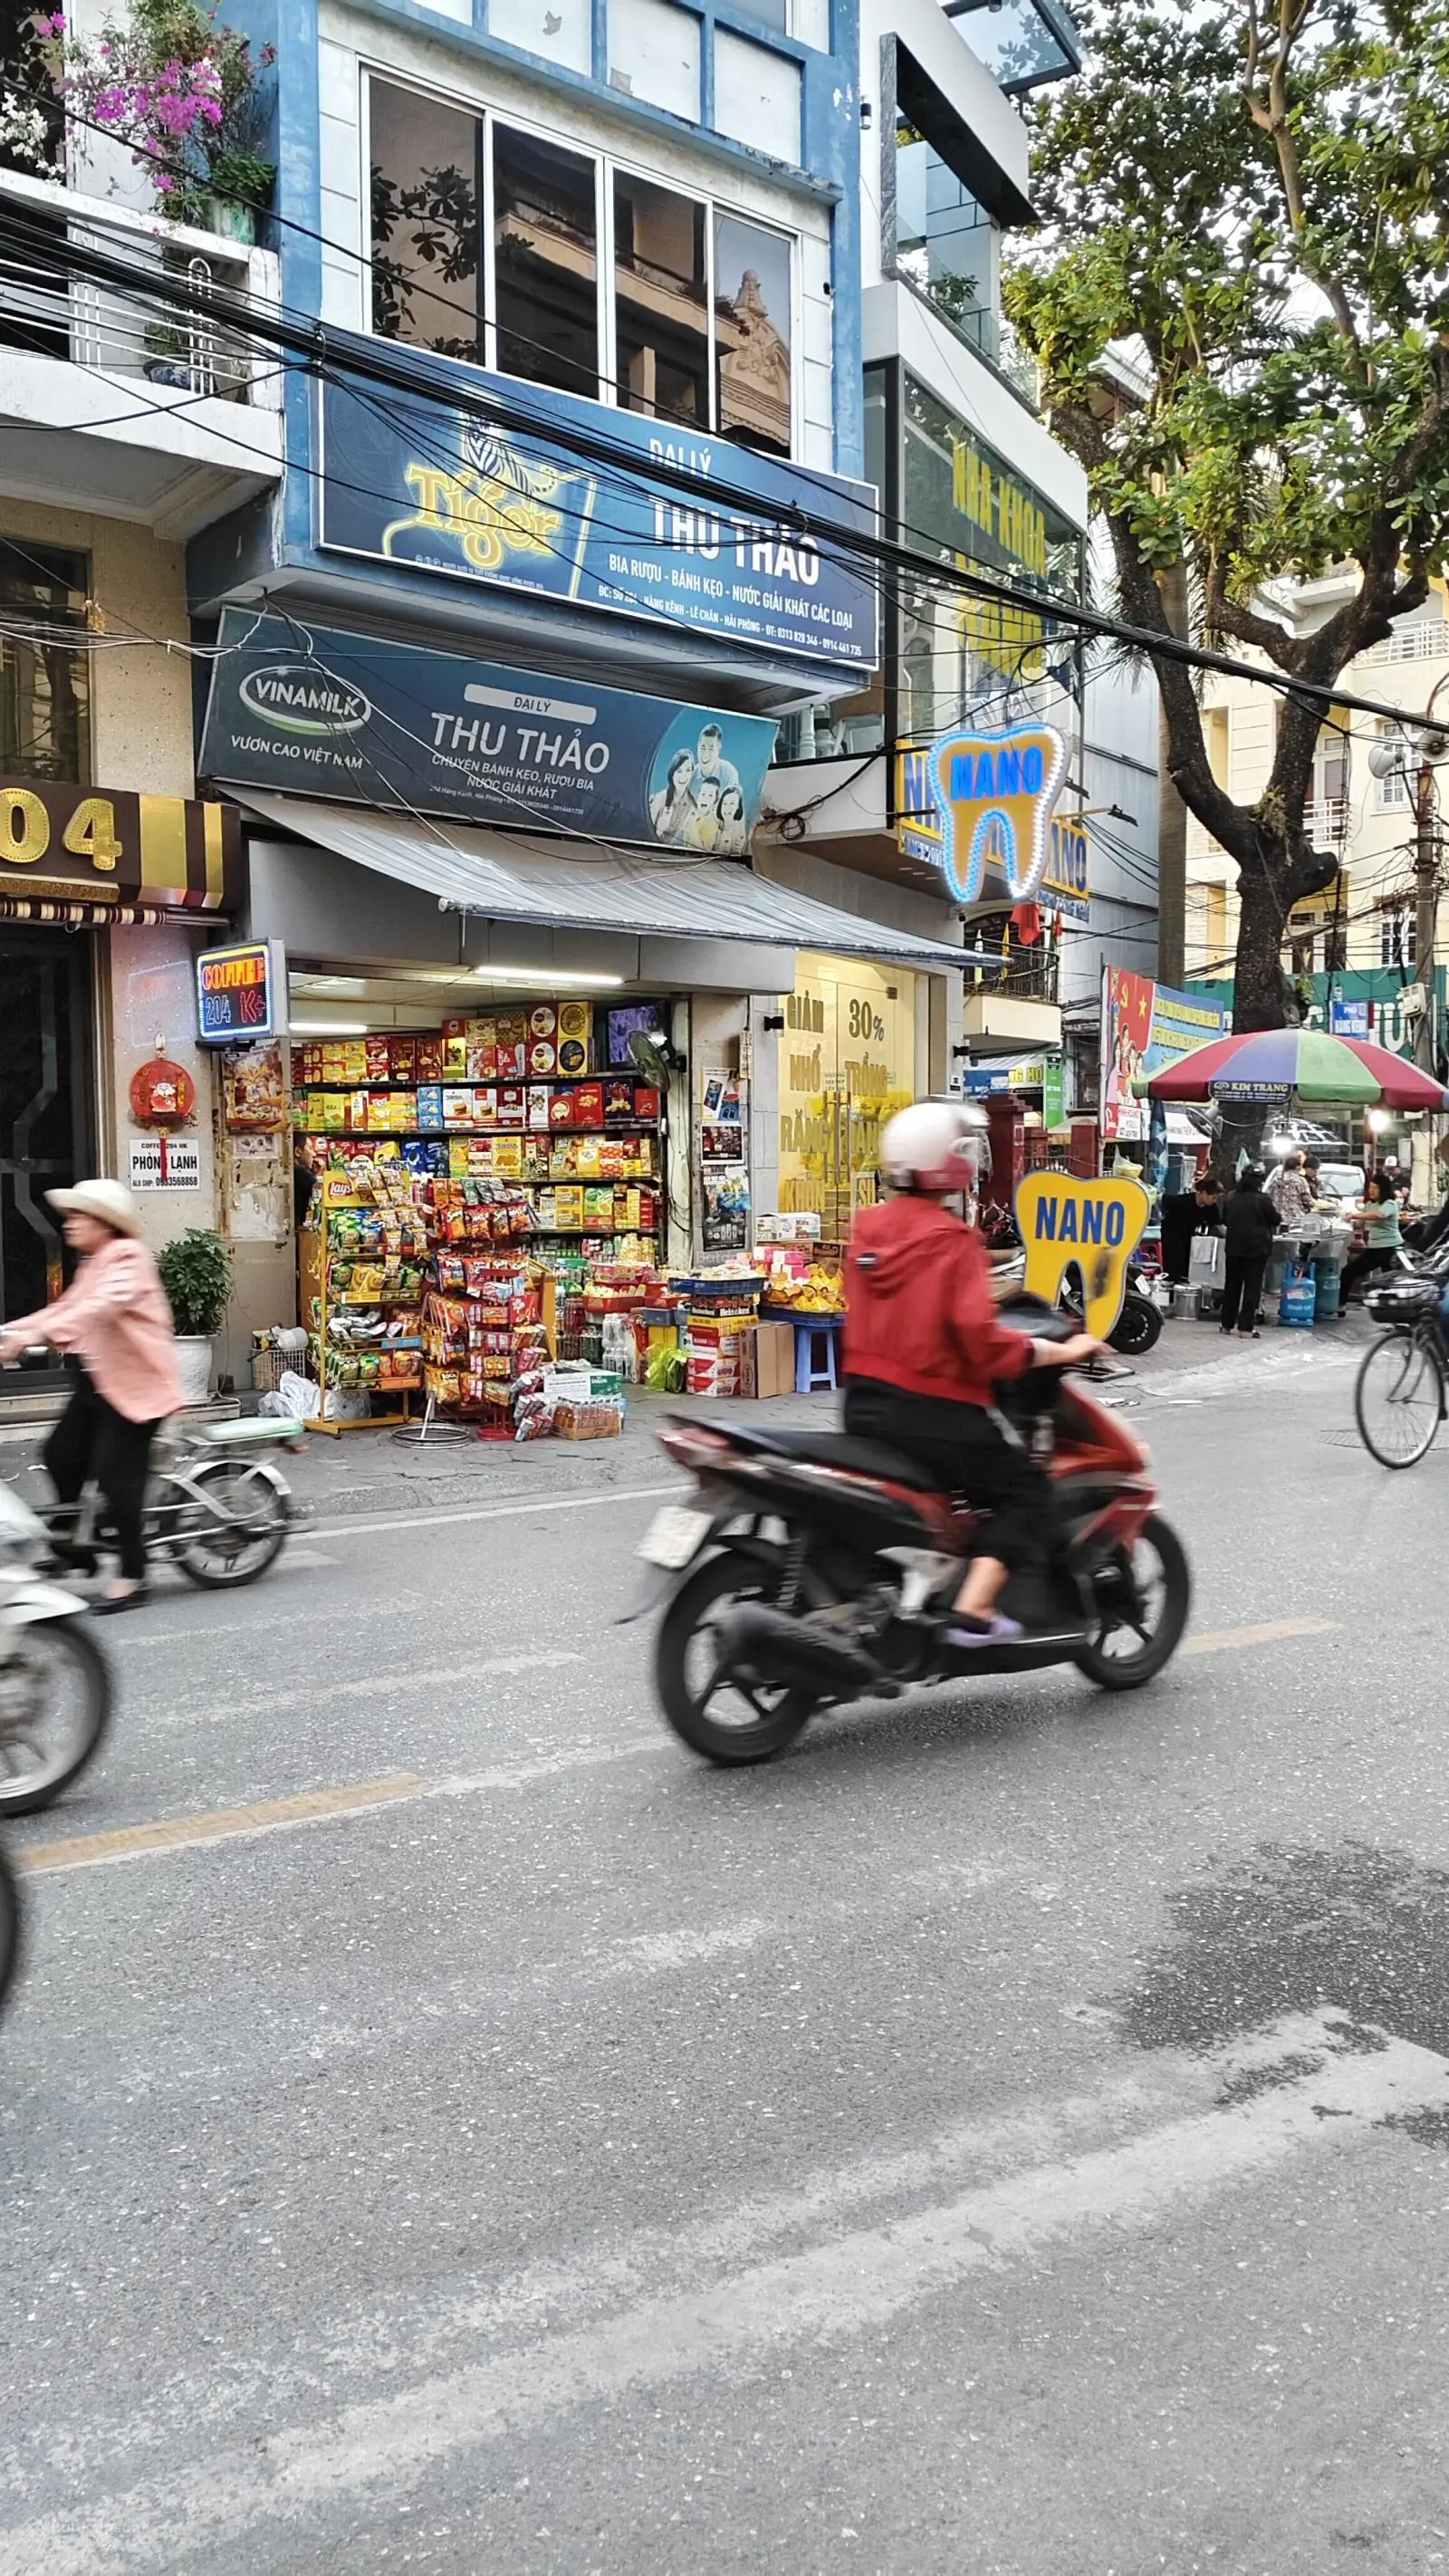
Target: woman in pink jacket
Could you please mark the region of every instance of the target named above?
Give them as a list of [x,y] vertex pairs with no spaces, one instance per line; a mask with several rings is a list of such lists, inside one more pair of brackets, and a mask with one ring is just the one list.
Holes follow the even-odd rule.
[[94,1606],[102,1614],[134,1606],[145,1598],[144,1503],[151,1446],[160,1420],[184,1402],[175,1359],[173,1321],[155,1260],[140,1238],[140,1217],[128,1190],[115,1180],[99,1179],[46,1193],[50,1203],[63,1213],[65,1240],[81,1257],[72,1284],[47,1308],[8,1323],[0,1337],[0,1360],[10,1359],[40,1340],[67,1356],[74,1384],[68,1405],[45,1445],[43,1457],[62,1505],[75,1507],[88,1480],[99,1485],[119,1546],[119,1576]]

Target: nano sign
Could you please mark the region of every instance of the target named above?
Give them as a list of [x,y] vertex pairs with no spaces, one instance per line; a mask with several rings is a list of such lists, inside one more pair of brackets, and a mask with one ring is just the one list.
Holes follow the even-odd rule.
[[942,865],[953,894],[960,903],[977,902],[988,862],[1000,869],[1013,904],[1031,900],[1040,888],[1049,855],[1052,810],[1065,778],[1068,761],[1067,741],[1055,727],[1030,722],[995,732],[956,732],[940,738],[928,758],[934,798],[943,822]]
[[279,942],[259,942],[243,946],[213,949],[201,953],[196,960],[198,1039],[203,1044],[224,1045],[282,1036],[286,1031],[286,960]]
[[1076,1268],[1083,1283],[1085,1330],[1104,1339],[1120,1317],[1126,1289],[1128,1262],[1143,1233],[1151,1208],[1150,1194],[1141,1183],[1126,1176],[1092,1180],[1051,1170],[1028,1173],[1017,1186],[1013,1210],[1026,1252],[1025,1287],[1054,1306],[1069,1268]]

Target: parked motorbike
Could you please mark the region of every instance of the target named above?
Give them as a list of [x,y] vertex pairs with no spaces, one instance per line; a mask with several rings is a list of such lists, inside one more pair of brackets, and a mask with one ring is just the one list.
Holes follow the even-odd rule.
[[[1045,1580],[1030,1586],[1013,1577],[1001,1605],[1025,1624],[1019,1641],[959,1650],[945,1646],[946,1614],[982,1520],[902,1454],[834,1432],[775,1431],[675,1416],[661,1443],[699,1482],[698,1502],[657,1513],[640,1553],[670,1583],[656,1642],[655,1682],[667,1722],[692,1749],[720,1764],[758,1763],[782,1752],[818,1710],[865,1698],[896,1697],[923,1684],[1072,1664],[1104,1690],[1137,1689],[1161,1671],[1181,1640],[1190,1606],[1190,1574],[1182,1544],[1159,1512],[1147,1452],[1112,1412],[1056,1370],[1032,1370],[1011,1393],[1013,1419],[1051,1477],[1056,1511]],[[1068,1333],[1070,1324],[1026,1302],[1006,1318],[1045,1338]]]
[[[1156,1293],[1161,1273],[1151,1273],[1144,1264],[1135,1261],[1128,1264],[1122,1310],[1107,1339],[1110,1347],[1125,1356],[1138,1356],[1154,1348],[1163,1328],[1163,1312]],[[1025,1274],[1025,1254],[1004,1243],[1000,1247],[1008,1256],[995,1264],[995,1277],[1016,1286]],[[1059,1302],[1063,1311],[1080,1328],[1082,1321],[1082,1300],[1064,1285]]]
[[[113,1696],[109,1664],[80,1595],[49,1579],[38,1567],[51,1544],[45,1524],[6,1484],[0,1481],[0,1816],[26,1814],[47,1807],[79,1774],[95,1755],[110,1719]],[[6,1946],[14,1946],[15,1892],[0,1886],[0,1991],[8,1973]]]

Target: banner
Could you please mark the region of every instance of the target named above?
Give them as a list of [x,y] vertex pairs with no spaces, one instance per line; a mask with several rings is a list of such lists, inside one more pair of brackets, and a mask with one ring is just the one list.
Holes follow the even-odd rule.
[[442,814],[472,821],[735,856],[746,854],[777,732],[774,721],[591,686],[286,618],[229,608],[224,612],[201,750],[202,772],[229,782]]
[[[444,401],[389,396],[386,409],[343,384],[326,383],[321,392],[322,458],[317,540],[322,547],[730,638],[808,658],[823,669],[865,676],[877,668],[877,590],[869,573],[800,531],[798,513],[836,524],[852,539],[877,532],[875,487],[793,466],[722,438],[693,434],[625,410],[608,410],[549,389],[479,374],[478,390],[497,399],[498,423],[451,411]],[[581,460],[574,441],[583,436],[632,452],[621,463],[596,466]],[[651,464],[680,470],[707,488],[695,493],[650,478]],[[520,410],[546,423],[544,434],[503,425]]]
[[1149,1103],[1131,1096],[1132,1081],[1151,1075],[1225,1033],[1228,1014],[1221,1007],[1118,967],[1104,967],[1103,994],[1101,1133],[1104,1141],[1142,1141],[1148,1134]]

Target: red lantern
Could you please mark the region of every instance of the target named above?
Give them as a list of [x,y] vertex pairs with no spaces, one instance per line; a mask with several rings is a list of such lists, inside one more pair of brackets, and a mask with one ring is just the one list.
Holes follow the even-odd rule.
[[179,1126],[190,1120],[196,1109],[196,1091],[194,1082],[186,1067],[159,1054],[142,1065],[130,1081],[129,1094],[132,1112],[140,1124],[162,1128]]

